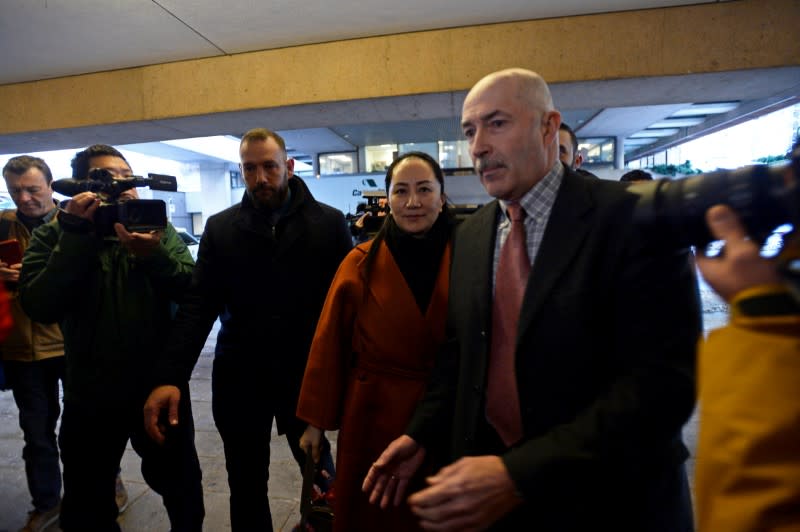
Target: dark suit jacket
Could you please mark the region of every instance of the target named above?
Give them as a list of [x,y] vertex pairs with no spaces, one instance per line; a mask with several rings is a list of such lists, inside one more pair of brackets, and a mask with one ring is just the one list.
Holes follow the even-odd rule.
[[[630,222],[637,197],[615,182],[587,179],[567,170],[560,188],[527,287],[520,318],[516,366],[524,435],[523,441],[513,448],[499,451],[526,504],[517,514],[545,530],[611,529],[616,530],[676,530],[675,525],[654,523],[687,503],[682,465],[687,455],[679,434],[693,407],[695,348],[700,329],[699,308],[694,273],[685,251],[660,247]],[[444,427],[451,427],[450,460],[469,455],[498,454],[486,446],[485,389],[490,340],[492,263],[499,207],[495,200],[474,214],[458,228],[453,254],[448,321],[448,341],[441,352],[426,396],[407,430],[421,444],[435,448]]]
[[[328,288],[339,264],[353,246],[342,212],[315,200],[301,178],[295,177],[289,181],[291,200],[287,210],[274,226],[258,211],[245,192],[241,202],[209,218],[202,237],[191,289],[179,309],[171,334],[157,368],[157,384],[178,384],[187,382],[215,319],[220,316],[221,326],[215,349],[214,386],[217,391],[237,392],[254,398],[249,409],[271,405],[281,433],[293,419],[309,348]],[[245,418],[253,412],[242,407],[241,415]]]

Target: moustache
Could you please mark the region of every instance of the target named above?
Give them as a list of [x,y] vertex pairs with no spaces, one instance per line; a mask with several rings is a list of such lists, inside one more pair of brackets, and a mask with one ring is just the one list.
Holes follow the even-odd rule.
[[474,165],[476,172],[480,174],[481,173],[488,170],[492,170],[497,168],[506,167],[503,161],[498,159],[484,158],[480,158],[475,161]]

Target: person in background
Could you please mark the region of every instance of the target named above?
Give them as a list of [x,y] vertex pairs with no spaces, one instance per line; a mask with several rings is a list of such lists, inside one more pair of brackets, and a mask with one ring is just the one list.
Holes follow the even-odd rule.
[[[4,281],[10,296],[10,307],[14,325],[9,336],[0,347],[8,386],[12,389],[14,399],[19,411],[19,421],[25,441],[22,454],[25,465],[26,478],[33,506],[22,532],[39,532],[57,520],[60,510],[62,482],[56,433],[56,425],[61,412],[60,385],[64,378],[64,349],[61,331],[57,323],[41,323],[31,320],[21,307],[18,295],[18,285],[21,262],[10,264],[0,260],[0,278]],[[27,248],[33,231],[38,226],[50,222],[58,210],[52,196],[52,172],[43,159],[27,155],[10,158],[3,170],[6,187],[17,208],[4,210],[0,214],[0,240],[15,239],[23,251]]]
[[[760,257],[757,245],[749,238],[733,210],[721,205],[709,209],[706,219],[713,236],[726,242],[720,257],[697,256],[697,264],[704,278],[731,306],[730,324],[711,332],[700,348],[698,374],[699,396],[699,436],[695,474],[695,493],[697,522],[699,531],[753,532],[767,530],[800,531],[800,369],[800,293],[792,294],[787,283],[778,273],[774,261]],[[800,261],[800,239],[796,233],[784,253]]]
[[[114,223],[112,228],[100,227],[94,220],[102,199],[95,192],[81,192],[70,199],[52,221],[35,229],[26,253],[19,279],[20,297],[23,309],[35,322],[60,323],[64,338],[66,373],[64,385],[64,409],[59,437],[63,467],[64,492],[59,526],[65,531],[119,531],[116,520],[119,512],[115,497],[115,480],[128,439],[141,458],[143,479],[163,498],[173,532],[200,532],[204,515],[201,473],[194,442],[194,433],[187,387],[181,408],[186,422],[169,433],[166,446],[158,445],[145,435],[141,411],[153,378],[152,371],[159,348],[172,324],[172,304],[181,299],[190,282],[193,265],[192,257],[170,223],[164,230],[144,233],[130,232],[120,223]],[[73,179],[87,179],[92,169],[103,170],[119,181],[130,177],[133,171],[121,153],[109,145],[94,145],[76,154],[72,162]],[[119,201],[134,201],[138,196],[134,187],[121,193]],[[103,236],[109,228],[113,236]]]
[[352,232],[356,243],[362,243],[374,238],[382,226],[382,220],[388,213],[388,198],[378,198],[376,207],[364,205],[365,211],[356,220],[352,226]]
[[651,173],[638,169],[634,169],[622,175],[619,182],[631,183],[638,182],[654,180]]
[[[419,527],[408,507],[381,509],[369,504],[368,496],[361,491],[362,482],[373,461],[391,441],[402,434],[424,392],[436,352],[444,337],[450,258],[450,239],[454,225],[447,211],[443,172],[435,160],[425,153],[411,152],[400,155],[387,170],[385,183],[390,211],[374,240],[356,247],[345,259],[338,271],[328,294],[312,345],[298,403],[297,416],[310,423],[299,443],[318,460],[323,430],[338,430],[336,495],[334,499],[334,531],[380,530],[386,532],[415,530]],[[410,480],[412,485],[423,486],[419,477]]]
[[559,151],[559,159],[568,167],[577,173],[586,177],[597,178],[597,176],[581,168],[584,159],[583,153],[579,148],[578,138],[570,126],[562,122],[559,127],[558,139]]
[[562,122],[559,127],[558,137],[559,151],[559,159],[568,167],[573,170],[580,168],[583,158],[579,148],[579,144],[576,135],[570,126]]
[[679,532],[692,529],[691,505],[684,462],[689,453],[681,440],[681,429],[693,410],[695,352],[700,326],[694,274],[685,254],[648,246],[648,240],[630,221],[638,196],[610,181],[582,178],[559,161],[559,113],[554,109],[548,86],[538,73],[510,68],[484,77],[470,90],[463,105],[462,126],[478,177],[494,200],[463,222],[456,232],[450,280],[447,342],[438,355],[427,390],[404,434],[392,442],[371,467],[363,486],[374,502],[400,504],[409,476],[417,470],[420,458],[444,441],[449,443],[448,465],[426,479],[428,487],[409,496],[408,503],[425,530],[614,530]]
[[[277,133],[261,128],[246,132],[240,143],[240,168],[247,188],[241,202],[209,218],[202,237],[190,295],[179,308],[173,333],[167,338],[164,355],[158,364],[156,382],[144,410],[144,422],[153,440],[162,441],[164,432],[183,423],[176,407],[215,320],[219,317],[221,325],[216,344],[212,381],[212,410],[216,425],[223,442],[230,490],[231,527],[234,532],[273,530],[268,495],[271,432],[274,418],[279,434],[285,434],[294,457],[301,467],[306,458],[298,443],[308,424],[295,416],[297,401],[311,341],[328,288],[340,262],[353,246],[342,212],[316,201],[302,179],[293,175],[294,161],[287,157],[285,142]],[[328,444],[325,439],[322,464],[333,466]]]

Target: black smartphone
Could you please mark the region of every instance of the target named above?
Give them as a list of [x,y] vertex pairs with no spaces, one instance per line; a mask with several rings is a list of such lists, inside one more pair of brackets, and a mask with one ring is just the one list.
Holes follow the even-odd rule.
[[22,262],[23,253],[20,242],[16,239],[7,239],[9,240],[0,241],[0,261],[10,265],[18,264]]

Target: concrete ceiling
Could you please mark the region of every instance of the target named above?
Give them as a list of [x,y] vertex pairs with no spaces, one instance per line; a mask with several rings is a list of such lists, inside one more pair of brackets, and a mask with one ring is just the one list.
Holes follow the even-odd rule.
[[[0,17],[0,85],[79,74],[328,41],[468,25],[714,2],[654,0],[458,0],[339,0],[332,2],[233,0],[116,0],[99,3],[95,0],[1,0]],[[286,134],[288,144],[298,155],[348,150],[365,144],[417,142],[460,139],[458,117],[464,92],[366,100],[230,113],[157,121],[0,136],[0,154],[84,146],[99,139],[112,144],[150,143],[161,140],[212,135],[238,135],[251,127],[267,125]],[[555,102],[580,137],[629,137],[698,102],[735,102],[736,108],[713,118],[713,128],[798,100],[800,93],[800,67],[770,70],[552,85]],[[702,123],[678,128],[678,134],[645,144],[641,137],[624,148],[632,155],[705,130]],[[204,156],[180,152],[180,148],[155,147],[151,150],[171,153],[178,160],[200,160]],[[298,78],[313,74],[296,65]]]

